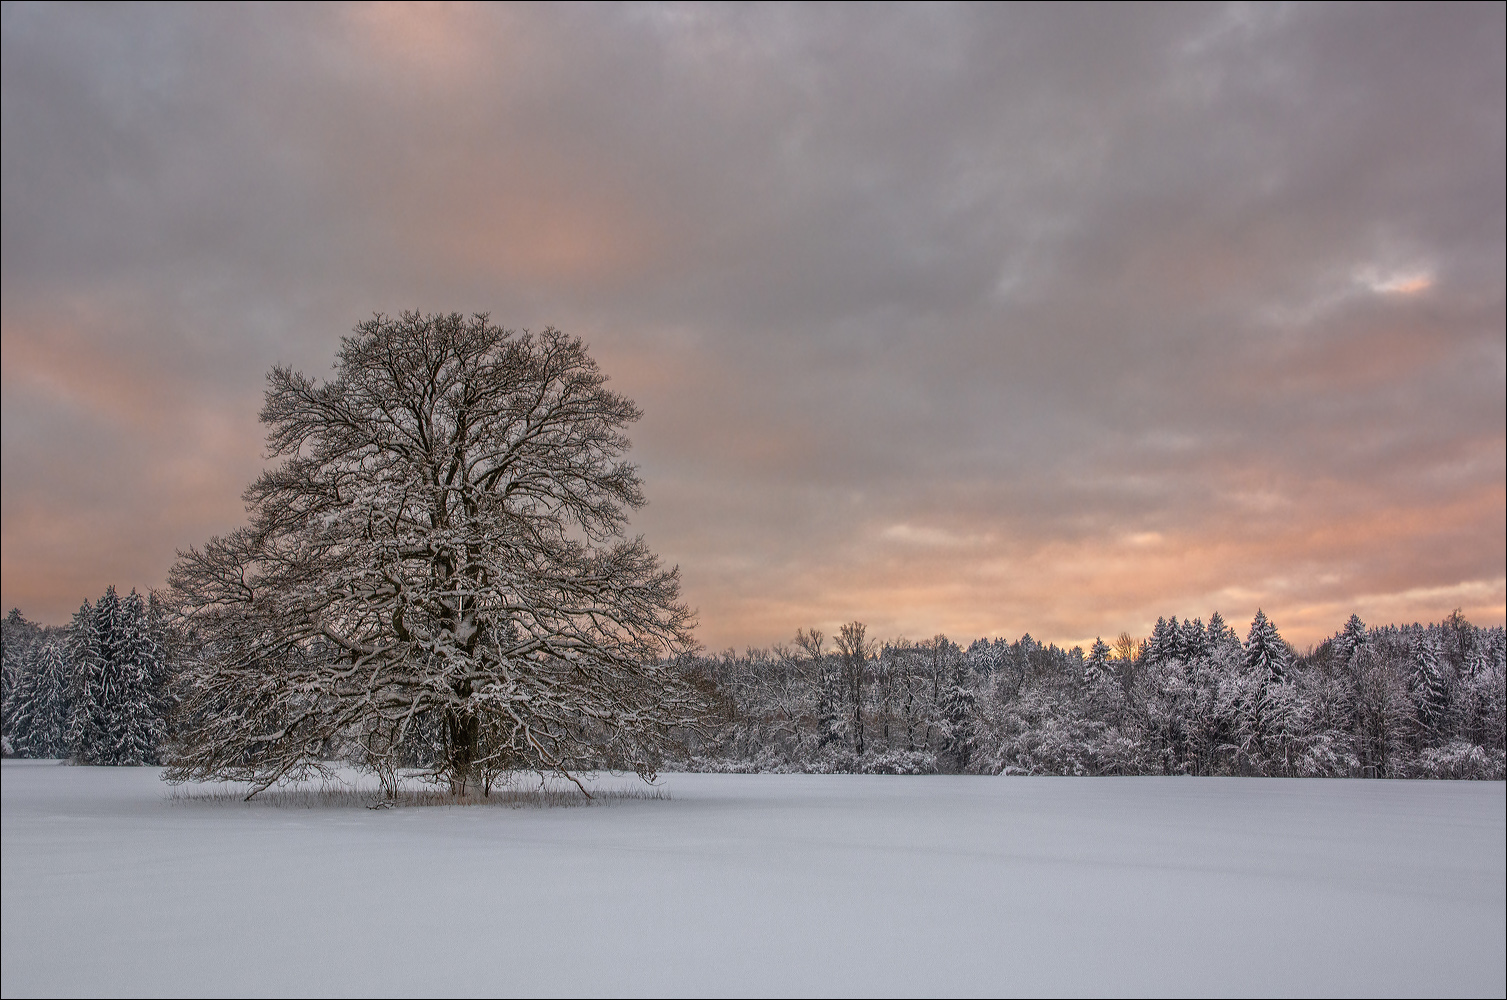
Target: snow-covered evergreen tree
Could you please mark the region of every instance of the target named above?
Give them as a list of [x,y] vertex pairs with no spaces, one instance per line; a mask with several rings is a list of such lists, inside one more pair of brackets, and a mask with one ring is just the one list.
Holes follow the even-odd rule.
[[19,755],[38,758],[59,758],[69,756],[69,693],[71,667],[63,638],[51,634],[30,650],[17,686],[12,721],[12,744]]
[[1356,650],[1365,642],[1367,637],[1366,626],[1356,613],[1352,613],[1343,628],[1330,642],[1332,654],[1336,661],[1343,664],[1348,664]]
[[159,646],[152,635],[145,602],[134,589],[120,603],[110,647],[114,658],[111,665],[116,696],[110,715],[112,744],[110,763],[125,765],[155,763],[164,734],[163,712],[160,698],[162,663]]
[[0,733],[6,745],[16,752],[21,752],[15,742],[12,726],[12,719],[21,680],[43,635],[43,627],[26,619],[18,608],[13,608],[0,623]]
[[1237,633],[1227,625],[1220,613],[1216,610],[1211,615],[1206,631],[1206,640],[1211,654],[1222,649],[1242,649]]
[[1245,665],[1248,672],[1259,680],[1263,679],[1267,682],[1280,682],[1286,678],[1289,666],[1289,649],[1274,625],[1259,608],[1250,628],[1245,645]]
[[1209,655],[1209,639],[1201,618],[1195,617],[1190,624],[1185,618],[1182,633],[1184,658],[1190,660]]
[[1446,735],[1442,732],[1449,706],[1449,686],[1446,666],[1442,660],[1442,643],[1435,629],[1431,628],[1417,633],[1413,646],[1413,669],[1411,684],[1419,721],[1423,729],[1434,741]]
[[975,721],[977,700],[964,656],[954,656],[951,676],[943,694],[942,711],[945,724],[943,754],[960,773],[967,770],[975,749],[976,731]]
[[1110,662],[1111,647],[1100,637],[1096,636],[1085,660],[1084,671],[1084,682],[1090,687],[1106,683],[1112,678]]
[[971,643],[965,654],[969,669],[975,675],[986,679],[994,677],[1008,653],[1008,645],[999,639],[992,641],[981,638]]
[[159,648],[151,635],[145,603],[134,590],[122,600],[112,585],[94,605],[81,607],[69,629],[68,648],[74,666],[69,694],[70,709],[69,746],[71,756],[81,764],[136,765],[155,761],[164,730],[160,697],[162,666]]
[[1478,636],[1477,640],[1471,647],[1465,660],[1463,675],[1465,679],[1472,679],[1486,673],[1490,668],[1490,652],[1486,640],[1486,635]]
[[1148,664],[1157,664],[1176,655],[1176,641],[1173,631],[1174,626],[1170,627],[1164,617],[1159,616],[1146,645],[1144,657]]
[[[73,617],[67,633],[67,650],[73,665],[69,695],[70,714],[68,743],[70,756],[84,764],[106,760],[110,750],[109,704],[112,698],[104,639],[109,630],[109,624],[119,606],[113,585],[95,605],[83,604]],[[106,619],[105,626],[101,628],[101,619]]]
[[1289,758],[1290,741],[1299,706],[1287,681],[1290,667],[1289,649],[1273,623],[1258,609],[1245,642],[1243,662],[1244,670],[1240,685],[1238,727],[1242,759],[1258,774],[1284,774]]

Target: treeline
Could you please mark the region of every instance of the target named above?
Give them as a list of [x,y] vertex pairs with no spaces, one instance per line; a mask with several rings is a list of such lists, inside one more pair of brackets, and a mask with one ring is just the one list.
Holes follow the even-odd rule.
[[1064,650],[1026,635],[1015,641],[978,639],[965,648],[941,635],[925,641],[871,642],[858,622],[844,627],[830,645],[820,631],[799,631],[792,644],[690,659],[684,664],[715,694],[720,718],[711,734],[692,740],[683,768],[722,771],[1128,775],[1162,774],[1470,778],[1504,778],[1504,657],[1507,645],[1502,628],[1475,628],[1458,611],[1440,624],[1368,627],[1356,616],[1316,648],[1299,654],[1259,611],[1243,640],[1215,613],[1208,622],[1161,618],[1151,636]]
[[3,621],[3,746],[5,756],[70,759],[84,764],[131,765],[158,763],[170,713],[168,690],[170,675],[167,635],[154,606],[134,591],[122,599],[113,586],[93,604],[83,604],[68,627],[54,628],[30,622],[14,608]]
[[[684,734],[682,754],[662,762],[666,768],[721,771],[1114,775],[1166,774],[1470,778],[1503,779],[1507,718],[1507,640],[1502,627],[1478,629],[1457,611],[1440,624],[1368,627],[1356,616],[1320,645],[1300,654],[1259,611],[1243,639],[1215,613],[1208,622],[1160,618],[1151,636],[1065,649],[1032,638],[976,640],[965,647],[940,635],[924,641],[872,641],[861,623],[846,624],[830,640],[817,630],[799,631],[790,645],[681,658],[677,664],[713,705],[708,725]],[[88,764],[172,763],[188,673],[175,666],[194,660],[195,640],[168,625],[152,600],[111,589],[62,628],[39,626],[13,609],[3,623],[3,746],[6,756],[65,758]],[[432,770],[443,757],[442,719],[423,712],[406,728],[401,747],[386,747],[387,765]],[[372,755],[374,734],[357,727],[325,746],[321,757],[361,763]],[[521,750],[493,768],[544,766]],[[571,768],[621,765],[605,758],[570,760]],[[318,645],[301,654],[316,659],[336,653]]]

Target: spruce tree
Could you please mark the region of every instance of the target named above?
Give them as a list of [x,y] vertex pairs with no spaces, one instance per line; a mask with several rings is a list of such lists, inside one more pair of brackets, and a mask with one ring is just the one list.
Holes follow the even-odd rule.
[[67,757],[69,750],[69,705],[70,665],[63,640],[56,636],[50,636],[31,649],[17,685],[12,721],[13,745],[17,753],[27,757],[44,758]]
[[79,764],[134,765],[155,762],[164,727],[160,702],[161,658],[158,645],[151,636],[145,603],[134,590],[122,600],[112,585],[93,607],[85,604],[75,616],[69,631],[68,648],[74,667],[69,694],[70,709],[69,746],[71,755]]
[[16,736],[12,723],[22,678],[42,636],[42,627],[26,619],[16,607],[0,623],[0,730],[8,746],[14,747]]
[[134,589],[120,604],[111,648],[114,655],[112,667],[116,697],[111,713],[111,763],[125,765],[155,763],[164,728],[159,695],[161,684],[161,659],[159,646],[152,636],[145,603]]
[[1348,663],[1355,652],[1366,640],[1366,626],[1356,613],[1352,613],[1343,628],[1331,641],[1331,650],[1340,663]]
[[1177,644],[1176,623],[1176,617],[1172,616],[1170,622],[1160,616],[1153,631],[1148,648],[1148,660],[1153,663],[1159,663],[1175,657]]
[[1109,663],[1111,648],[1101,637],[1096,636],[1085,661],[1084,676],[1085,683],[1090,687],[1106,682],[1111,676]]
[[1206,640],[1210,653],[1223,649],[1240,649],[1241,645],[1237,635],[1233,629],[1226,624],[1220,613],[1216,610],[1211,616],[1206,631]]
[[942,710],[946,726],[943,753],[952,761],[958,772],[965,771],[970,762],[976,743],[975,715],[976,711],[976,695],[972,688],[964,659],[960,656],[954,656],[950,681],[943,695]]
[[67,647],[73,666],[69,694],[70,715],[68,741],[69,755],[80,763],[96,763],[108,756],[110,743],[107,713],[110,693],[101,619],[111,617],[118,605],[113,586],[95,605],[83,604],[73,618],[68,630]]
[[1180,624],[1174,615],[1169,621],[1168,631],[1169,635],[1169,651],[1171,658],[1184,663],[1190,658],[1191,632],[1191,624],[1185,620]]
[[1441,737],[1449,702],[1449,690],[1447,673],[1442,656],[1442,643],[1434,630],[1431,628],[1420,633],[1415,639],[1413,649],[1413,671],[1411,683],[1419,720],[1425,732],[1435,737]]
[[1245,644],[1245,665],[1249,674],[1267,682],[1280,682],[1286,679],[1289,667],[1288,650],[1275,625],[1258,609]]
[[1187,659],[1197,659],[1207,656],[1209,652],[1209,639],[1201,618],[1195,617],[1190,624],[1185,620],[1183,629],[1184,647]]

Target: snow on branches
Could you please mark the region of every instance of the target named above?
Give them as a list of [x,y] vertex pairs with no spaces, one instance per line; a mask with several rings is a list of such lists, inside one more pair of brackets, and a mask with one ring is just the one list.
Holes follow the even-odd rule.
[[692,616],[678,600],[678,571],[663,568],[641,539],[625,537],[627,514],[645,502],[623,429],[641,414],[628,398],[615,393],[580,341],[554,330],[516,335],[483,316],[407,314],[365,321],[342,343],[333,380],[321,383],[283,367],[271,371],[262,417],[272,453],[283,461],[247,488],[249,525],[183,554],[169,577],[178,618],[196,637],[181,692],[183,725],[172,746],[169,779],[237,778],[263,788],[282,777],[319,769],[335,747],[359,747],[358,759],[389,780],[420,737],[438,742],[431,768],[458,793],[514,768],[568,770],[603,763],[651,774],[676,728],[699,724],[703,698],[666,660],[692,646]]

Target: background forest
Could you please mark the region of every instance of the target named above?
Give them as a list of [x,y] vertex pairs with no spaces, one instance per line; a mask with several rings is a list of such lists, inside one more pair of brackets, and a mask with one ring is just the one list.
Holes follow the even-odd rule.
[[[1118,775],[1157,774],[1394,777],[1503,779],[1507,699],[1507,638],[1502,627],[1477,628],[1457,612],[1439,624],[1368,627],[1355,616],[1318,647],[1299,653],[1259,611],[1243,639],[1215,613],[1208,622],[1161,618],[1151,636],[1065,649],[1032,638],[976,640],[965,647],[941,635],[924,641],[873,641],[859,622],[843,626],[835,637],[801,629],[789,645],[683,657],[675,664],[708,696],[713,715],[701,730],[684,732],[684,756],[663,761],[665,769],[712,771]],[[62,628],[42,627],[13,610],[3,622],[5,755],[70,758],[81,764],[169,763],[180,680],[173,665],[191,640],[175,631],[135,592],[121,598],[113,588]],[[421,720],[410,736],[405,761],[414,768],[432,767],[441,748],[437,720]],[[332,758],[360,758],[362,734],[353,732],[346,745],[329,747]],[[613,766],[613,760],[582,760],[575,767]]]
[[700,744],[688,763],[695,769],[1046,774],[1155,774],[1503,778],[1504,629],[1478,629],[1457,613],[1440,624],[1368,627],[1355,615],[1334,636],[1304,654],[1293,649],[1260,611],[1242,641],[1216,612],[1209,621],[1160,619],[1152,636],[1140,642],[1123,633],[1113,647],[1099,639],[1088,651],[1039,643],[1028,634],[1015,641],[978,639],[965,648],[947,638],[870,644],[861,625],[845,626],[829,650],[818,632],[799,632],[793,645],[699,658],[692,667],[719,696],[723,716],[717,739]]

